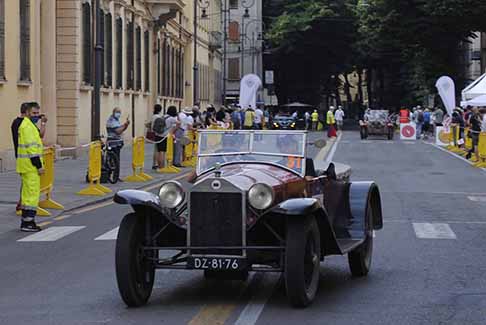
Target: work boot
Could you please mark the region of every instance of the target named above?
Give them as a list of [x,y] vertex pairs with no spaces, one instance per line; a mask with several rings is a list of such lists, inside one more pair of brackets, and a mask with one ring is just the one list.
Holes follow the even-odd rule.
[[22,221],[21,223],[21,227],[20,227],[22,232],[38,232],[42,230],[35,222],[36,221]]

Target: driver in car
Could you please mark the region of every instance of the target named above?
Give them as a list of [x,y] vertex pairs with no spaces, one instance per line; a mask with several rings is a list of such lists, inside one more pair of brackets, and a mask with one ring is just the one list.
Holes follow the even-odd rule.
[[303,159],[295,156],[290,156],[296,154],[299,150],[299,145],[297,140],[294,135],[286,134],[288,135],[279,135],[277,139],[277,146],[280,153],[289,155],[278,162],[278,164],[285,166],[290,169],[300,172],[302,168]]

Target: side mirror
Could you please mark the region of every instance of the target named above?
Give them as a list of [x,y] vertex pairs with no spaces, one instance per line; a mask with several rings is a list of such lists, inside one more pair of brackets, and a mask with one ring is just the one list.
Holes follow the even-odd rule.
[[320,149],[324,148],[327,144],[327,141],[323,139],[321,139],[316,141],[312,144],[316,147]]

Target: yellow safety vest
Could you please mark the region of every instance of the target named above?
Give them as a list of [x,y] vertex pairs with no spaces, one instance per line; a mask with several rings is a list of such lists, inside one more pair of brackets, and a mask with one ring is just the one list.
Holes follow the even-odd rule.
[[31,158],[40,157],[42,164],[43,146],[39,130],[29,118],[24,118],[20,126],[18,131],[19,135],[18,144],[18,156],[16,164],[16,171],[19,173],[23,173],[36,172],[37,168],[31,163]]
[[313,112],[311,115],[312,122],[317,122],[319,119],[319,114],[317,112]]
[[335,123],[335,119],[334,114],[330,111],[328,111],[327,116],[327,121],[326,121],[328,125],[336,124]]

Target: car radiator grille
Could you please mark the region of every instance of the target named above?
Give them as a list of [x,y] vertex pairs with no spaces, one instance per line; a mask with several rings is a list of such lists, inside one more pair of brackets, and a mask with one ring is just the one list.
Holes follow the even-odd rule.
[[[226,247],[231,246],[243,246],[242,211],[242,195],[239,193],[222,193],[200,192],[192,192],[190,198],[190,244],[192,247],[209,246]],[[242,250],[224,250],[212,249],[210,250],[192,250],[192,254],[223,255],[242,255]]]

